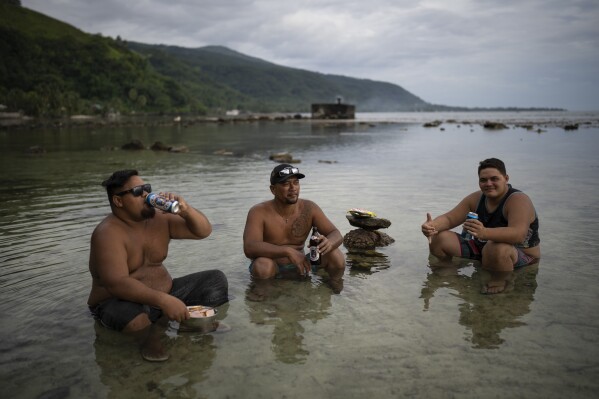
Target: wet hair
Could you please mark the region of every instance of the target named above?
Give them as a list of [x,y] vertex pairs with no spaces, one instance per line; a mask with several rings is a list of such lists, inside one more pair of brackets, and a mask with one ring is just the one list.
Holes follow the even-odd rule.
[[133,176],[138,176],[138,170],[120,170],[115,172],[107,179],[102,182],[102,186],[106,188],[107,193],[110,204],[112,205],[112,196],[122,188],[129,179]]
[[501,174],[505,176],[507,175],[506,168],[504,162],[496,158],[489,158],[484,160],[479,163],[478,172],[479,175],[481,171],[481,170],[489,168],[494,168],[498,170]]

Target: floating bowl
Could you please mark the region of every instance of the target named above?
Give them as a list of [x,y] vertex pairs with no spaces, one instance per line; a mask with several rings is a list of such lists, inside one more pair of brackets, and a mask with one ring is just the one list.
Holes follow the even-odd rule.
[[216,320],[218,310],[214,308],[199,305],[197,306],[187,306],[190,315],[189,319],[183,321],[180,325],[180,330],[185,331],[189,331],[210,332],[215,331],[218,326],[218,322]]

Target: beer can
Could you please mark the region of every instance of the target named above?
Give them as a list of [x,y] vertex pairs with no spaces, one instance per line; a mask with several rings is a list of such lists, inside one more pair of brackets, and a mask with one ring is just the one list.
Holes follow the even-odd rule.
[[478,214],[474,212],[469,212],[467,215],[467,219],[478,219]]
[[158,209],[175,214],[179,212],[179,201],[172,201],[166,198],[155,193],[149,193],[146,198],[146,203],[151,206]]
[[[461,234],[464,239],[469,240],[473,239],[472,235],[464,228]],[[474,212],[469,212],[466,217],[466,220],[474,219],[478,219],[478,214]]]

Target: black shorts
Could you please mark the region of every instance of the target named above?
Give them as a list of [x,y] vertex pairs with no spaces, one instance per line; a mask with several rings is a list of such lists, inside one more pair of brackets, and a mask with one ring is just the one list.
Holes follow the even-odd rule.
[[[189,306],[200,305],[215,307],[219,306],[228,301],[228,285],[227,278],[221,270],[208,270],[173,279],[172,287],[169,294],[179,299]],[[141,313],[146,313],[152,323],[156,321],[163,315],[161,309],[116,298],[110,298],[90,308],[93,317],[106,327],[119,331],[123,330],[127,324]]]

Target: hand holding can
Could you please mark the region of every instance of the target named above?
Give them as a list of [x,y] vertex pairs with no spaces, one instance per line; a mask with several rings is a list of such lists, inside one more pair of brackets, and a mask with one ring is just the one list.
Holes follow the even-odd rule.
[[[461,235],[465,240],[469,240],[473,239],[473,237],[464,227]],[[469,212],[467,215],[466,220],[475,219],[479,220],[478,219],[478,214],[474,212]]]
[[171,213],[176,214],[180,211],[179,202],[175,200],[171,200],[165,197],[155,193],[149,193],[146,198],[146,203],[151,206],[158,209]]

